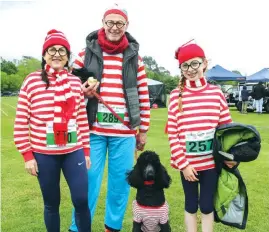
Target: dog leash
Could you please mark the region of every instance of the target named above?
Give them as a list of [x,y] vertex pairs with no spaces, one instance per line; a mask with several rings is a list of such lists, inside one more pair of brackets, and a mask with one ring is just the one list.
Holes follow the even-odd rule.
[[[103,104],[108,108],[111,112],[122,124],[126,126],[131,130],[132,128],[128,125],[126,125],[123,119],[108,105],[98,93],[95,92],[97,91],[92,91],[92,94]],[[137,140],[140,146],[140,149],[139,150],[143,151],[144,149],[145,144],[141,144],[140,141],[139,141],[137,136],[136,135],[136,140]],[[135,152],[135,157],[136,161],[138,157],[137,149],[138,150],[136,147]]]
[[103,104],[106,106],[117,119],[131,130],[132,128],[128,125],[126,125],[123,119],[109,106],[102,98],[99,94],[94,91],[92,91],[93,95]]

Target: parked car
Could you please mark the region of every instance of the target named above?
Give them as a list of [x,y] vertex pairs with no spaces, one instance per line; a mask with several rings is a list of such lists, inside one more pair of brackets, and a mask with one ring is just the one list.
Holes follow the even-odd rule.
[[224,95],[229,106],[230,105],[236,105],[239,100],[239,93],[238,88],[237,86],[233,86],[231,87],[226,90],[225,89]]
[[1,96],[6,97],[7,96],[11,96],[12,92],[8,91],[3,91],[2,93],[1,91]]
[[19,94],[19,92],[12,92],[10,96],[18,96]]
[[19,91],[12,92],[10,91],[5,91],[1,92],[1,97],[7,97],[14,96],[18,96],[19,95]]

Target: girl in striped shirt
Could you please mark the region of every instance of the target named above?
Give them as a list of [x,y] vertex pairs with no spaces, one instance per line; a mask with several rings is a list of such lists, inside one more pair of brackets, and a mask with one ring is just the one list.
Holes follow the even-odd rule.
[[84,95],[81,88],[81,82],[79,78],[69,73],[66,69],[70,55],[70,46],[65,36],[62,32],[55,30],[50,30],[46,36],[42,52],[42,71],[38,71],[30,74],[26,77],[22,85],[20,92],[17,106],[14,130],[14,139],[16,147],[23,156],[25,163],[25,167],[29,174],[37,176],[43,196],[44,204],[44,216],[47,232],[60,232],[60,219],[59,215],[60,195],[60,176],[62,170],[69,186],[73,203],[76,210],[75,218],[78,223],[79,231],[84,232],[91,232],[90,214],[88,206],[88,181],[87,170],[90,166],[89,151],[89,130],[84,99]]
[[[188,44],[179,48],[176,52],[176,58],[179,62],[182,75],[178,87],[171,92],[168,113],[168,135],[171,152],[171,166],[180,171],[182,183],[185,195],[185,220],[187,231],[197,232],[197,216],[198,204],[202,215],[202,231],[207,232],[213,232],[213,224],[214,220],[213,213],[213,199],[217,181],[217,174],[215,169],[215,165],[212,153],[212,145],[215,128],[220,125],[232,122],[228,106],[220,89],[216,86],[211,85],[207,83],[204,73],[207,67],[207,61],[203,50],[197,44]],[[234,162],[227,162],[227,166],[233,166]],[[198,193],[198,183],[200,186],[200,197]]]

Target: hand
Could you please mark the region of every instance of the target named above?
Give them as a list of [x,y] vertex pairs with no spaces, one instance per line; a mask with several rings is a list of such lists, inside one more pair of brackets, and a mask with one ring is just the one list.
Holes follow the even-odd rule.
[[143,151],[145,145],[147,141],[147,135],[146,133],[142,133],[140,132],[137,136],[137,142],[136,146],[137,150]]
[[37,163],[35,159],[25,162],[25,168],[28,173],[34,176],[38,176],[38,167]]
[[199,181],[195,175],[198,175],[197,171],[190,165],[187,166],[187,167],[183,169],[183,173],[184,177],[186,180],[194,182],[195,181]]
[[100,82],[92,83],[94,84],[89,85],[87,81],[83,83],[82,86],[82,91],[83,91],[85,96],[91,98],[94,96],[92,92],[97,90],[97,89],[99,86]]
[[235,161],[228,161],[224,160],[225,165],[229,167],[229,168],[233,168],[236,164],[237,166],[237,162]]
[[91,165],[91,161],[89,156],[85,156],[86,164],[87,169],[90,169]]

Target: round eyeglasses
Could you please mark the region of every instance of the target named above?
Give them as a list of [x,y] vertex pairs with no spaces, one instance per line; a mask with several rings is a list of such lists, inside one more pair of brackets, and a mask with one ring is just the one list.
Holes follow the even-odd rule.
[[186,63],[182,63],[179,68],[183,71],[188,71],[189,67],[191,67],[193,69],[198,69],[203,62],[199,62],[198,60],[192,60],[190,64]]
[[63,47],[61,47],[58,49],[57,49],[54,47],[50,47],[47,51],[48,54],[52,56],[53,56],[58,52],[59,55],[61,56],[65,56],[67,54],[67,50]]
[[115,24],[117,28],[120,29],[127,24],[121,21],[113,22],[115,21],[109,20],[104,23],[108,26],[106,27],[113,28]]

